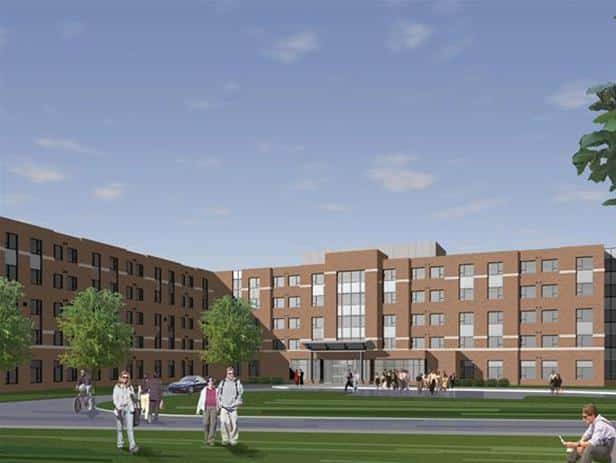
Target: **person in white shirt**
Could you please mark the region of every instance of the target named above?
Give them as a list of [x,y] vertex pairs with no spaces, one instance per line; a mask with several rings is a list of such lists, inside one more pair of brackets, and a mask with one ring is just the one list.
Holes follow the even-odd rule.
[[588,427],[578,442],[564,442],[563,446],[574,450],[568,451],[567,460],[568,463],[576,463],[579,459],[581,463],[604,462],[611,462],[611,455],[616,439],[616,430],[612,424],[606,419],[601,416],[594,404],[587,404],[582,409],[582,418]]
[[113,395],[114,413],[116,417],[117,441],[117,446],[119,450],[123,449],[123,428],[127,433],[129,444],[129,451],[133,454],[137,453],[139,449],[135,442],[133,429],[136,397],[135,391],[130,383],[130,377],[127,371],[122,371],[118,379],[118,383],[113,387]]

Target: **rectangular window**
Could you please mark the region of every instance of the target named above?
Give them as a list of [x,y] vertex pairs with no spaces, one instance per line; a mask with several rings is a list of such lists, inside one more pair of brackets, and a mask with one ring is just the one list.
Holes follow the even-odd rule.
[[592,347],[593,322],[593,316],[592,309],[589,308],[585,309],[576,309],[576,347]]
[[209,283],[207,278],[203,278],[202,281],[202,289],[203,293],[202,300],[202,310],[208,310],[209,308]]
[[62,261],[63,259],[63,247],[60,245],[54,244],[53,247],[53,251],[54,259],[58,261]]
[[413,326],[424,326],[425,324],[425,315],[423,314],[412,314],[412,317],[411,322]]
[[260,375],[259,360],[250,360],[248,363],[248,376],[251,377],[257,377]]
[[522,261],[520,264],[520,273],[523,274],[532,274],[536,273],[536,261],[532,260],[533,261]]
[[430,278],[433,279],[443,279],[444,277],[444,267],[442,266],[432,266],[434,267],[430,267]]
[[425,301],[425,291],[421,290],[423,291],[412,291],[411,294],[411,302],[414,303],[424,303]]
[[547,380],[551,374],[555,373],[559,370],[558,365],[558,361],[550,360],[543,360],[542,363],[542,379]]
[[312,340],[315,341],[324,340],[324,317],[313,317],[312,320]]
[[273,321],[273,328],[276,330],[280,330],[285,329],[285,319],[283,318],[274,318]]
[[61,274],[55,273],[53,276],[53,288],[56,289],[63,289],[63,275]]
[[139,301],[143,301],[144,299],[144,292],[143,288],[136,288],[137,300]]
[[551,309],[547,310],[543,310],[542,313],[542,323],[557,323],[558,321],[558,310],[554,309]]
[[131,286],[127,286],[126,289],[126,299],[131,300],[133,299],[133,287]]
[[32,285],[42,285],[42,241],[38,239],[31,238],[30,241],[30,281]]
[[30,365],[30,380],[31,384],[38,384],[42,383],[42,360],[31,360]]
[[137,276],[143,278],[144,276],[144,268],[143,264],[137,264]]
[[299,329],[300,327],[300,320],[301,319],[293,317],[295,318],[289,318],[289,329]]
[[324,291],[325,287],[324,282],[324,273],[317,273],[312,275],[312,307],[320,307],[324,306]]
[[503,346],[503,327],[504,313],[501,311],[494,311],[492,312],[488,312],[488,347],[493,348],[499,348]]
[[385,315],[383,318],[383,331],[384,349],[389,350],[395,348],[396,344],[396,315]]
[[285,286],[285,277],[283,276],[274,276],[273,281],[274,279],[274,288],[281,288]]
[[73,276],[69,276],[67,277],[68,281],[68,289],[72,291],[77,291],[78,287],[78,282],[77,277]]
[[559,341],[558,343],[559,337],[558,335],[543,335],[542,338],[542,347],[545,348],[549,348],[558,347]]
[[272,346],[273,350],[285,350],[285,346],[283,341],[278,339],[274,339],[272,342]]
[[430,314],[430,325],[433,326],[444,326],[445,322],[445,315],[442,313],[432,313],[434,314]]
[[62,382],[63,380],[63,367],[58,360],[54,360],[53,363],[53,381],[57,383],[58,382]]
[[522,360],[520,363],[520,375],[521,379],[532,380],[536,378],[536,361],[528,361]]
[[412,337],[411,340],[411,348],[414,349],[425,349],[425,338],[423,337]]
[[488,264],[488,299],[503,299],[503,262],[494,262]]
[[5,384],[9,385],[18,384],[19,375],[19,371],[18,367],[11,369],[6,370]]
[[459,265],[459,277],[470,277],[474,276],[474,264],[463,264]]
[[591,380],[593,377],[593,362],[585,360],[577,360],[576,363],[576,380]]
[[444,348],[444,338],[440,336],[434,336],[430,337],[430,348],[433,349],[437,349]]
[[474,378],[475,374],[475,366],[472,360],[461,360],[460,363],[460,367],[461,379],[470,379]]
[[173,271],[168,271],[168,294],[169,304],[171,305],[175,305],[175,272]]
[[18,262],[19,258],[18,243],[18,235],[13,233],[6,233],[5,252],[5,271],[7,279],[11,281],[18,281]]
[[542,288],[542,297],[545,298],[554,298],[558,297],[559,293],[558,289],[558,285],[543,285]]
[[280,308],[284,308],[284,300],[286,300],[282,297],[275,297],[277,298],[273,298],[273,307],[276,309]]
[[411,270],[411,274],[412,280],[422,280],[426,278],[426,271],[425,267],[413,267]]
[[260,308],[260,278],[254,277],[248,279],[249,287],[249,302],[252,308]]
[[430,293],[430,302],[435,303],[439,303],[444,302],[444,290],[431,290]]
[[576,296],[591,296],[593,293],[593,262],[592,257],[578,257],[576,260]]
[[61,303],[55,302],[53,304],[53,316],[56,317],[60,316],[62,314],[62,310],[63,308]]
[[388,269],[383,271],[383,280],[384,278],[383,287],[383,304],[396,304],[396,273],[395,269]]
[[289,308],[299,308],[301,305],[301,298],[297,296],[291,296],[293,297],[289,297]]
[[521,286],[520,289],[520,298],[523,299],[529,299],[536,298],[536,286],[532,285],[534,286]]
[[73,263],[77,264],[78,262],[78,253],[77,249],[69,247],[67,249],[68,259],[69,263]]
[[503,378],[503,361],[499,360],[488,360],[488,379],[499,379]]
[[365,338],[365,279],[363,270],[337,272],[337,340],[360,340]]
[[523,324],[535,324],[536,322],[536,311],[534,310],[524,310],[520,312],[520,323]]
[[289,287],[296,287],[300,286],[300,276],[298,275],[290,275],[289,278]]
[[240,299],[241,298],[242,286],[242,271],[240,270],[235,270],[237,271],[233,271],[232,288],[233,293],[233,297],[236,299]]
[[290,339],[288,340],[289,350],[300,350],[300,344],[299,339]]
[[520,338],[520,347],[525,348],[533,348],[537,347],[536,342],[536,336],[534,335],[521,335]]
[[61,331],[55,330],[53,336],[53,345],[58,346],[62,346],[63,344],[63,332]]
[[167,374],[168,372],[168,377],[171,378],[175,377],[175,361],[173,360],[169,360],[168,363],[168,369]]
[[471,312],[464,313],[459,313],[459,348],[470,348],[474,347],[474,314]]
[[545,259],[547,260],[542,260],[542,272],[546,273],[551,272],[558,272],[558,260],[556,259]]

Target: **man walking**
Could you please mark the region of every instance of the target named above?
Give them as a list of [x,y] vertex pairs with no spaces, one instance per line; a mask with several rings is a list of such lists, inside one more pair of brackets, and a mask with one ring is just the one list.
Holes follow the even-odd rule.
[[242,405],[243,386],[241,384],[239,378],[234,377],[234,369],[230,365],[226,370],[226,376],[219,384],[217,389],[218,393],[218,399],[220,411],[221,433],[223,446],[229,444],[233,446],[237,445],[239,434],[237,419],[237,408]]
[[148,422],[154,421],[158,421],[159,415],[160,406],[162,399],[162,386],[159,373],[155,371],[153,377],[149,383],[149,399],[150,403],[149,412],[149,418]]
[[599,414],[598,410],[594,404],[587,404],[582,409],[582,419],[589,426],[578,442],[564,442],[563,445],[568,448],[567,463],[576,463],[579,459],[581,463],[604,462],[611,462],[611,454],[616,438],[616,431],[613,425]]

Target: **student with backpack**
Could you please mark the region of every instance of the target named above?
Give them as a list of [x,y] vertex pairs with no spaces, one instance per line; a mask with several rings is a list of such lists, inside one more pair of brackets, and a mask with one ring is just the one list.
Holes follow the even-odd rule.
[[220,413],[221,434],[223,446],[229,445],[234,446],[238,444],[239,433],[237,419],[237,408],[242,405],[243,387],[239,379],[234,376],[234,369],[230,365],[226,370],[226,376],[219,384],[217,388]]

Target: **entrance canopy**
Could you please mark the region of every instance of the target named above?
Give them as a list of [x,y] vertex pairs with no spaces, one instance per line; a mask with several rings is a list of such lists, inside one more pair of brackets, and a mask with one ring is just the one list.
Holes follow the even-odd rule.
[[374,343],[370,341],[366,342],[358,341],[332,341],[330,342],[307,342],[303,344],[308,350],[317,352],[330,351],[328,352],[337,351],[364,351],[374,349]]

